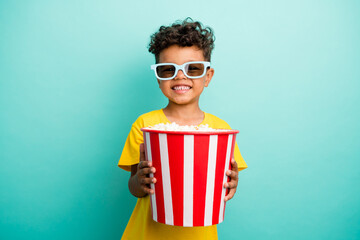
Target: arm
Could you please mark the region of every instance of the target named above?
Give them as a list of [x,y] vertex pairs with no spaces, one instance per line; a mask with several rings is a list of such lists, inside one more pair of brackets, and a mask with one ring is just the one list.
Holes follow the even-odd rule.
[[229,192],[225,197],[225,202],[233,198],[234,194],[235,194],[238,183],[238,166],[236,161],[235,161],[233,157],[231,160],[231,170],[226,171],[226,175],[230,177],[230,182],[226,182],[224,185],[225,188],[229,188]]
[[128,186],[130,191],[132,195],[139,198],[142,197],[146,196],[148,194],[153,194],[153,190],[150,188],[149,184],[152,183],[156,183],[156,179],[154,177],[152,178],[148,176],[151,173],[155,173],[155,168],[153,167],[151,162],[146,161],[145,156],[144,143],[140,144],[140,157],[139,164],[137,164],[131,165],[131,175],[128,182]]

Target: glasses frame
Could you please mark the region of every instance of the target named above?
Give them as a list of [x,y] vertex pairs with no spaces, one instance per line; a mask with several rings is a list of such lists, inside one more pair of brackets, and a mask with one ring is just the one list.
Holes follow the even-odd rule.
[[[172,63],[160,63],[151,65],[151,69],[154,70],[157,79],[162,80],[170,80],[176,77],[178,73],[179,70],[183,70],[182,71],[186,77],[193,79],[201,78],[204,77],[207,71],[210,66],[210,62],[204,61],[190,61],[192,62],[187,62],[181,65],[179,65]],[[185,65],[190,64],[200,64],[198,63],[204,64],[204,71],[202,75],[198,76],[190,76],[186,73],[185,69]],[[170,65],[175,67],[175,72],[173,76],[172,77],[164,78],[158,76],[156,69],[159,66],[163,66],[166,65]]]

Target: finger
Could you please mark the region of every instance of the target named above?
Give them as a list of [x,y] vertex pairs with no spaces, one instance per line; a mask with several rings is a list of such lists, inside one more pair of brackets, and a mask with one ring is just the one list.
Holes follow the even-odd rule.
[[146,185],[153,183],[156,183],[157,179],[156,181],[156,178],[152,177],[153,178],[141,178],[140,181],[141,184]]
[[239,172],[235,171],[228,170],[226,173],[226,175],[230,177],[232,181],[233,180],[237,180],[238,178],[238,173]]
[[236,190],[237,189],[230,189],[230,190],[227,196],[226,195],[224,199],[225,201],[225,202],[233,198],[235,194]]
[[155,173],[155,168],[151,167],[152,168],[148,167],[146,168],[144,168],[140,169],[138,174],[140,177],[143,176],[147,175],[151,173]]
[[224,185],[225,189],[226,188],[232,189],[237,187],[237,181],[229,181],[231,182],[226,182]]
[[154,192],[153,188],[152,190],[148,185],[142,185],[142,189],[145,193],[149,194],[153,194]]
[[140,169],[152,167],[152,162],[146,161],[140,161],[138,165],[138,169]]

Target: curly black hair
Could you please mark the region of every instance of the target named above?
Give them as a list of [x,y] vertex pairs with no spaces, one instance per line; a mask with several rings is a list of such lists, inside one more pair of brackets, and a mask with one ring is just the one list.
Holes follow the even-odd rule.
[[214,48],[214,44],[215,38],[213,31],[210,27],[203,27],[202,22],[194,21],[189,17],[181,22],[177,21],[169,26],[161,26],[157,32],[152,35],[148,50],[155,55],[156,64],[158,63],[159,57],[160,52],[165,49],[173,45],[177,45],[182,47],[189,46],[195,46],[202,50],[206,61],[211,61],[211,53]]

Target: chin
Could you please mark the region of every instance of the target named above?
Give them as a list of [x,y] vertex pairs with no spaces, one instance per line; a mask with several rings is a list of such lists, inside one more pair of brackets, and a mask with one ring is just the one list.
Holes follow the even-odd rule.
[[193,103],[195,101],[187,100],[169,100],[172,102],[178,105],[185,105]]

